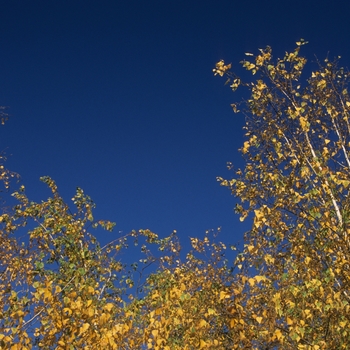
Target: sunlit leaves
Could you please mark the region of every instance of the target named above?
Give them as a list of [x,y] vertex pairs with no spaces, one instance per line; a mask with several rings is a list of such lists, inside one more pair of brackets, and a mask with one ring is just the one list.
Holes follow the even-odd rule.
[[[68,344],[74,348],[92,347],[96,349],[117,349],[119,345],[133,343],[137,346],[142,343],[142,338],[132,339],[129,333],[131,329],[131,316],[123,305],[123,299],[129,286],[134,284],[131,273],[118,260],[119,251],[127,245],[127,239],[143,239],[168,246],[169,239],[158,240],[156,235],[148,230],[123,236],[100,248],[97,241],[89,232],[90,223],[94,206],[92,201],[79,187],[73,199],[77,209],[73,212],[59,195],[57,186],[51,178],[45,177],[41,179],[50,187],[53,197],[39,203],[28,200],[22,186],[14,195],[19,203],[11,214],[4,213],[0,216],[2,249],[1,258],[2,278],[0,284],[0,333],[4,335],[0,340],[0,348],[16,345],[19,349],[32,348],[35,344],[41,348],[65,349]],[[98,221],[91,226],[101,226],[108,230],[112,229],[114,224],[108,221]],[[19,236],[17,232],[23,232],[29,224],[28,236],[23,242],[17,241]]]
[[224,61],[222,60],[220,60],[217,64],[216,62],[216,66],[213,70],[215,76],[216,75],[223,76],[227,70],[228,71],[231,67],[231,64],[225,65]]
[[[253,335],[248,327],[242,330],[241,339],[252,339],[250,345],[257,344],[271,344],[275,347],[306,349],[346,348],[350,340],[349,335],[343,328],[349,321],[348,311],[350,298],[349,271],[350,242],[348,236],[350,229],[348,192],[350,181],[350,126],[348,120],[350,102],[347,92],[349,76],[346,71],[327,59],[314,70],[309,78],[300,78],[307,60],[300,55],[300,48],[307,42],[300,39],[295,50],[286,53],[282,59],[272,60],[272,50],[268,47],[255,56],[250,54],[249,59],[242,62],[243,67],[255,74],[259,74],[257,80],[249,83],[240,82],[240,86],[247,88],[250,95],[245,108],[247,138],[241,150],[247,162],[245,170],[238,170],[234,179],[218,179],[222,185],[228,187],[241,202],[235,207],[243,220],[251,213],[253,217],[253,227],[246,235],[247,243],[243,263],[238,263],[241,269],[247,264],[267,279],[259,284],[253,276],[241,277],[247,292],[244,303],[250,306],[256,329]],[[240,79],[228,70],[224,72],[228,79]],[[270,330],[265,332],[267,324]]]

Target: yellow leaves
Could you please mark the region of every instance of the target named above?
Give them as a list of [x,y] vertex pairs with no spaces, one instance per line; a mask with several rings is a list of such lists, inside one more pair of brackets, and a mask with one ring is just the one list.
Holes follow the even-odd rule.
[[336,179],[335,178],[334,183],[341,185],[345,188],[348,188],[350,184],[350,180],[346,180]]
[[225,65],[224,61],[223,60],[219,60],[221,61],[217,62],[215,68],[213,69],[214,75],[217,75],[222,76],[231,68],[231,64]]
[[[104,348],[117,349],[123,345],[122,334],[127,334],[131,325],[130,320],[134,315],[123,310],[110,322],[112,312],[120,305],[119,288],[115,282],[117,272],[113,267],[115,262],[109,252],[109,248],[95,249],[99,245],[86,234],[85,224],[89,224],[84,212],[93,208],[90,204],[85,205],[82,193],[75,199],[81,210],[77,215],[68,210],[68,207],[58,195],[56,186],[49,179],[45,179],[55,193],[55,197],[39,204],[30,202],[22,202],[16,213],[19,217],[18,221],[32,219],[39,225],[30,231],[32,243],[20,245],[13,239],[8,241],[2,236],[2,249],[7,251],[6,255],[1,251],[3,275],[0,284],[0,304],[7,307],[9,311],[5,314],[2,306],[0,310],[2,321],[9,324],[9,329],[0,337],[3,342],[10,340],[13,348],[24,349],[32,347],[36,336],[39,340],[38,346],[45,348],[55,347],[62,350],[67,347],[100,349]],[[13,226],[11,217],[3,214],[0,222],[7,222]],[[34,336],[29,338],[25,331],[28,327],[28,319]],[[120,332],[110,331],[118,321],[121,325]],[[136,344],[134,348],[139,348],[139,343],[130,340],[130,344]],[[122,340],[121,345],[113,340],[118,337]],[[24,197],[17,196],[16,199],[26,201]],[[149,233],[146,238],[154,239]],[[28,238],[22,238],[25,243]],[[104,299],[109,296],[108,302]],[[115,298],[110,296],[118,294]]]
[[233,295],[237,296],[241,294],[242,290],[239,288],[232,288]]
[[212,308],[208,308],[207,313],[209,315],[216,315],[216,311],[213,309]]
[[273,301],[275,305],[275,309],[278,314],[281,315],[282,312],[280,302],[281,304],[281,293],[279,292],[277,292],[273,295],[272,300]]
[[286,303],[290,309],[294,309],[296,304],[291,300],[287,300]]
[[258,284],[259,283],[262,281],[267,281],[267,280],[266,276],[258,275],[254,277],[254,278]]
[[236,326],[237,322],[238,321],[234,318],[232,318],[232,320],[231,318],[229,322],[230,328],[234,328]]
[[10,348],[8,349],[13,350],[29,350],[29,348],[25,347],[22,346],[22,345],[15,343],[17,344],[12,344]]
[[115,325],[112,330],[112,333],[124,334],[128,334],[126,333],[131,329],[129,325],[130,324],[123,322],[125,323],[117,324]]
[[298,47],[304,45],[308,43],[308,41],[306,41],[302,38],[301,37],[300,41],[296,42],[296,44]]
[[259,284],[259,283],[264,281],[268,281],[268,280],[265,276],[259,275],[252,277],[247,279],[248,282],[251,287],[252,287],[257,284]]
[[[311,311],[309,309],[305,309],[303,312],[305,316],[306,319],[308,319],[312,317]],[[299,321],[301,322],[304,320]],[[305,324],[300,323],[303,325]]]
[[245,332],[240,331],[239,334],[239,339],[241,340],[245,340],[246,338],[245,334],[243,333]]
[[45,287],[47,288],[38,288],[36,293],[35,294],[38,298],[42,298],[45,302],[50,302],[53,298],[53,296],[52,291],[50,287]]
[[108,311],[109,312],[114,308],[114,304],[110,303],[107,303],[103,308],[103,309]]
[[308,118],[302,117],[300,117],[299,120],[300,121],[300,125],[302,129],[304,132],[308,132],[310,128],[310,124],[307,119]]
[[245,141],[243,145],[242,152],[244,154],[246,154],[249,150],[250,146],[250,142],[249,141]]
[[[231,85],[230,86],[233,91],[234,91],[238,88],[241,83],[240,79],[234,79]],[[235,111],[235,108],[234,111],[236,112],[238,111]]]
[[317,87],[321,90],[322,90],[326,87],[327,83],[325,79],[320,80],[317,84]]
[[207,322],[203,319],[201,320],[200,320],[199,324],[199,328],[205,328],[207,326]]
[[157,300],[159,297],[159,292],[156,290],[152,291],[152,292],[151,296],[152,300]]
[[[256,73],[259,68],[260,67],[255,64],[251,62],[247,61],[246,62],[245,60],[241,62],[244,68],[248,69],[246,70],[251,70],[253,75],[256,74]],[[252,54],[248,54],[246,53],[247,57],[248,56],[252,55],[253,56]]]
[[[260,98],[266,98],[265,93],[263,90],[267,88],[267,86],[262,80],[258,80],[256,84],[252,87],[252,99],[257,102],[258,102]],[[257,115],[259,115],[258,112]],[[256,110],[255,112],[257,112]]]
[[255,246],[253,245],[248,245],[247,248],[248,252],[250,253],[254,251],[255,250]]
[[186,293],[182,293],[182,290],[179,288],[175,287],[171,289],[170,288],[169,295],[169,299],[179,299],[179,298],[183,300],[186,298]]
[[311,172],[310,173],[310,168],[306,166],[302,166],[300,172],[301,177],[307,177],[309,176]]
[[304,260],[305,264],[308,265],[310,263],[311,259],[310,257],[306,257]]
[[323,147],[322,153],[322,157],[325,158],[327,158],[329,155],[329,151],[327,147]]
[[25,315],[26,314],[22,311],[24,310],[18,310],[16,311],[12,313],[11,312],[11,317],[15,319],[21,318],[21,317]]
[[101,315],[100,313],[99,320],[99,325],[102,326],[106,324],[110,318],[111,317],[110,314],[102,313]]
[[346,321],[341,321],[340,320],[339,325],[341,328],[345,328],[348,323],[348,321],[344,320]]
[[63,309],[63,313],[69,316],[73,315],[72,314],[72,310],[70,308],[66,307],[64,308]]
[[256,62],[255,60],[256,66],[261,67],[265,62],[265,61],[270,59],[271,56],[268,52],[267,54],[259,55],[256,57]]
[[282,331],[280,329],[276,329],[274,332],[274,338],[280,341],[280,340],[284,337]]
[[89,317],[93,317],[95,314],[96,308],[91,305],[92,301],[93,300],[89,300],[88,303],[90,305],[86,308],[84,310],[85,315],[87,315]]
[[259,316],[255,318],[258,323],[261,324],[263,320],[264,319],[260,316]]
[[241,111],[237,108],[237,104],[232,103],[231,106],[233,110],[234,113],[237,113]]
[[76,310],[81,310],[83,306],[83,301],[82,303],[81,297],[78,297],[76,301],[71,303],[71,307],[73,310],[78,309]]
[[254,286],[255,282],[256,282],[254,278],[250,278],[249,277],[248,282],[250,285],[250,286]]
[[293,320],[289,317],[287,317],[286,320],[288,326],[292,326],[294,324]]
[[58,345],[59,345],[63,347],[65,347],[66,343],[64,342],[66,341],[60,340],[58,341]]
[[[242,202],[235,207],[242,220],[250,214],[255,220],[248,229],[243,247],[232,264],[223,257],[225,244],[211,245],[207,236],[202,240],[191,236],[191,252],[180,259],[176,254],[180,249],[148,230],[135,231],[130,237],[160,246],[169,256],[163,257],[159,251],[154,255],[159,263],[150,276],[141,276],[145,288],[141,297],[127,297],[119,283],[125,274],[121,251],[127,244],[120,239],[103,248],[102,254],[87,237],[88,220],[92,218],[92,204],[80,190],[75,197],[79,219],[69,212],[61,199],[34,205],[31,209],[40,223],[32,235],[33,244],[40,242],[40,252],[51,252],[39,259],[35,255],[26,265],[42,269],[33,273],[33,267],[23,269],[22,259],[1,269],[12,276],[0,286],[0,303],[9,304],[9,329],[19,330],[18,324],[35,316],[32,327],[37,337],[44,338],[41,347],[116,349],[123,348],[176,349],[253,348],[259,344],[298,349],[304,336],[312,344],[326,337],[341,344],[349,327],[348,283],[347,270],[349,264],[346,232],[350,232],[348,220],[347,190],[350,185],[347,162],[350,134],[345,116],[349,111],[348,95],[332,96],[330,79],[334,70],[315,72],[309,82],[297,80],[304,63],[296,49],[274,64],[269,49],[261,50],[259,55],[243,63],[245,68],[260,75],[253,83],[243,83],[228,71],[232,66],[221,61],[216,64],[213,74],[222,76],[229,73],[231,88],[236,89],[240,84],[251,93],[247,107],[246,139],[241,150],[247,162],[246,168],[235,173],[237,179],[227,180],[219,179],[222,185],[227,186]],[[17,293],[4,292],[24,276],[29,276],[35,283],[28,289],[33,295],[27,308],[22,307],[22,284]],[[20,219],[27,219],[29,212],[23,204],[16,212]],[[154,261],[151,250],[147,243],[142,248],[149,262]],[[7,255],[21,250],[10,244],[3,260],[12,261]],[[344,221],[340,225],[334,203],[338,203]],[[0,221],[14,225],[11,218],[1,214]],[[0,340],[13,339],[11,331],[0,336]],[[49,261],[63,262],[54,272]],[[102,257],[117,254],[121,262]],[[57,195],[57,189],[50,179],[45,179]],[[51,285],[45,284],[45,278],[54,280]],[[50,340],[59,338],[57,344],[50,344]],[[338,91],[344,91],[345,83]],[[237,104],[231,106],[237,112]]]
[[225,299],[230,298],[230,294],[228,292],[224,291],[220,291],[219,301],[220,299],[220,301]]
[[84,333],[89,329],[90,325],[89,323],[84,323],[81,327],[79,332],[79,336],[80,335]]
[[264,261],[265,261],[267,265],[273,265],[275,263],[275,259],[269,254],[265,254],[267,255],[264,255]]
[[159,315],[161,315],[162,311],[162,309],[161,308],[157,308],[154,312],[154,314],[158,316]]
[[207,343],[203,340],[201,338],[200,342],[200,346],[199,349],[202,349],[207,347]]
[[192,238],[190,237],[191,244],[194,249],[197,249],[198,247],[198,238]]
[[271,211],[269,207],[265,205],[264,205],[258,209],[254,210],[255,217],[254,218],[254,225],[256,228],[260,228],[261,227],[265,224],[267,225],[268,219],[270,212]]
[[246,66],[245,66],[247,70],[251,70],[255,68],[257,66],[253,63],[247,62]]

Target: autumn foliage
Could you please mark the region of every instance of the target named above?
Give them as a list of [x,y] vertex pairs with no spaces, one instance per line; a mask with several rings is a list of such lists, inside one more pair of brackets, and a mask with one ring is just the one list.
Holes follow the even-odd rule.
[[338,62],[317,62],[316,70],[307,79],[301,76],[307,60],[298,54],[305,41],[299,41],[295,50],[273,63],[272,50],[268,47],[250,60],[243,61],[243,66],[259,77],[255,82],[245,84],[228,71],[228,66],[222,63],[215,70],[221,75],[226,74],[233,89],[241,85],[249,90],[250,98],[244,102],[247,140],[241,150],[246,160],[246,169],[236,171],[236,178],[229,180],[219,179],[222,185],[227,186],[242,202],[236,209],[242,220],[251,216],[254,224],[246,236],[245,262],[264,278],[260,284],[252,283],[246,295],[246,304],[249,308],[251,322],[247,327],[250,331],[249,346],[295,349],[336,349],[347,348],[350,342],[349,325],[349,247],[349,172],[350,126],[349,122],[350,102],[347,89],[349,77],[348,72],[338,66]]
[[[231,65],[221,61],[216,64],[214,74],[225,76],[232,90],[245,89],[249,97],[232,105],[234,111],[243,113],[246,119],[245,132],[246,140],[241,149],[245,162],[245,169],[235,169],[229,164],[234,176],[230,179],[218,178],[221,185],[226,186],[238,200],[236,211],[242,220],[251,221],[251,228],[245,235],[243,248],[235,253],[235,262],[225,259],[226,245],[218,240],[216,233],[208,232],[201,238],[191,237],[191,251],[183,253],[175,232],[163,239],[149,230],[134,231],[101,247],[92,230],[113,230],[114,223],[93,218],[94,202],[79,188],[69,204],[61,197],[54,181],[47,176],[41,179],[52,192],[48,200],[37,203],[27,198],[23,184],[13,194],[17,204],[10,207],[3,205],[0,215],[0,349],[306,349],[347,349],[350,342],[350,211],[348,198],[350,182],[350,99],[347,91],[349,75],[336,61],[315,62],[309,77],[303,71],[307,60],[299,54],[305,42],[301,39],[294,51],[286,53],[282,59],[273,60],[271,48],[261,49],[257,55],[248,54],[242,65],[255,76],[252,82],[245,82],[231,71]],[[136,242],[141,249],[137,264],[125,264],[120,253]],[[1,178],[6,189],[15,175],[7,170],[3,158],[0,166]]]

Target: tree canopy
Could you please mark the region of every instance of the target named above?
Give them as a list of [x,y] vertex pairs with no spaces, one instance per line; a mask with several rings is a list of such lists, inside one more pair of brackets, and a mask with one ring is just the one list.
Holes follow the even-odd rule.
[[[255,55],[248,53],[241,65],[253,75],[252,81],[245,82],[231,71],[231,65],[221,61],[216,64],[214,74],[226,77],[231,90],[246,89],[249,97],[231,105],[234,111],[243,113],[246,119],[245,132],[246,140],[241,149],[245,162],[244,169],[234,169],[233,164],[228,165],[235,175],[230,179],[218,178],[219,183],[228,188],[239,201],[235,209],[242,219],[251,221],[251,229],[245,234],[243,247],[232,262],[225,258],[226,245],[210,230],[202,237],[190,237],[191,251],[180,254],[181,246],[175,231],[164,239],[149,230],[132,231],[102,247],[92,233],[94,229],[113,230],[113,222],[95,219],[93,215],[94,202],[78,187],[70,205],[61,197],[54,181],[48,177],[40,178],[51,190],[51,197],[39,203],[27,198],[23,184],[13,193],[16,203],[13,207],[3,204],[0,219],[0,348],[7,349],[308,349],[346,349],[349,343],[350,301],[350,224],[349,198],[350,101],[348,90],[349,73],[339,65],[339,59],[316,61],[308,77],[305,71],[306,59],[299,54],[305,40],[299,40],[294,50],[275,60],[269,46]],[[129,266],[122,261],[121,252],[136,242],[141,247],[138,262]],[[6,190],[15,174],[7,170],[1,157],[1,179]]]
[[[316,68],[307,79],[301,76],[307,60],[299,55],[301,47],[305,42],[301,40],[294,51],[285,54],[284,58],[273,61],[271,48],[267,47],[258,54],[242,62],[244,67],[258,77],[256,81],[246,84],[229,71],[230,66],[221,61],[216,66],[215,73],[228,76],[228,81],[234,91],[240,84],[249,90],[250,98],[243,103],[246,117],[246,140],[241,150],[246,160],[246,169],[236,171],[236,177],[230,180],[219,179],[242,203],[235,208],[243,220],[251,216],[254,224],[246,236],[245,262],[263,279],[260,284],[252,283],[246,299],[252,322],[249,326],[253,331],[249,338],[270,348],[276,344],[282,348],[318,349],[329,348],[335,349],[346,348],[349,343],[349,243],[349,171],[350,127],[349,120],[350,102],[347,89],[349,78],[348,72],[335,61],[316,62]],[[237,104],[232,108],[237,112]]]

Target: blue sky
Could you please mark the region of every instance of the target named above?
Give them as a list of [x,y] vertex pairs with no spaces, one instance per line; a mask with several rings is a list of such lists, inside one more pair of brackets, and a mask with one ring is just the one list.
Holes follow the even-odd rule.
[[216,176],[230,177],[225,162],[230,161],[239,167],[243,165],[238,149],[243,141],[243,116],[232,114],[230,103],[240,99],[239,92],[234,94],[224,85],[224,80],[213,76],[212,69],[219,59],[232,62],[235,71],[241,72],[239,62],[247,51],[252,52],[267,45],[272,46],[276,56],[282,56],[285,50],[293,50],[295,41],[304,38],[310,42],[302,51],[312,60],[315,54],[322,59],[329,53],[330,57],[341,55],[345,66],[350,59],[350,25],[348,19],[350,6],[347,2],[309,1],[140,1],[39,0],[29,1],[10,0],[1,2],[0,41],[0,70],[1,74],[0,105],[10,106],[11,120],[1,130],[1,148],[11,155],[7,166],[19,173],[30,197],[35,200],[45,199],[49,194],[44,184],[39,182],[39,176],[49,175],[57,182],[61,194],[69,201],[78,185],[97,202],[96,217],[118,222],[115,233],[100,236],[101,241],[114,239],[120,230],[125,233],[133,229],[148,228],[165,237],[175,229],[186,246],[188,236],[200,236],[208,229],[222,227],[222,241],[233,243],[240,239],[250,223],[241,224],[233,211],[235,199],[216,182]]

